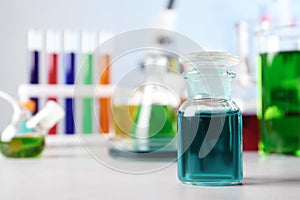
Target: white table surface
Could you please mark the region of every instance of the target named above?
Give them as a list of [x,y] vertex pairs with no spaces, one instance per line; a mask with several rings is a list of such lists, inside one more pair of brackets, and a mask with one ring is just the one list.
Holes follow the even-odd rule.
[[[251,200],[264,199],[284,199],[289,200],[300,199],[300,158],[295,157],[274,155],[267,157],[261,157],[255,152],[244,152],[244,176],[243,185],[238,186],[216,187],[193,186],[180,183],[177,178],[177,169],[176,162],[159,160],[137,160],[111,157],[108,153],[108,142],[102,135],[92,135],[81,138],[77,136],[65,137],[47,137],[47,146],[41,157],[30,159],[10,159],[0,156],[0,200],[17,200],[68,199],[72,200],[81,199],[121,199],[125,200],[142,199],[177,199],[181,200],[190,199],[201,199],[205,200],[214,199],[247,199]],[[132,174],[137,172],[141,174]]]

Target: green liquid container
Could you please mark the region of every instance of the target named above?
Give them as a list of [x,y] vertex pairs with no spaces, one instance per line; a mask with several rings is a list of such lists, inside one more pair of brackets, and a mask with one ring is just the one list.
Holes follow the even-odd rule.
[[[115,131],[115,136],[112,143],[112,148],[122,151],[138,153],[148,153],[157,152],[168,153],[176,158],[176,136],[177,132],[176,128],[177,122],[177,111],[180,102],[178,96],[165,82],[165,78],[167,74],[167,70],[169,65],[167,56],[164,55],[164,51],[147,55],[144,63],[144,67],[130,72],[119,82],[119,87],[116,88],[112,99],[113,106],[112,113]],[[126,88],[125,85],[133,81],[132,77],[136,78],[137,74],[143,77],[140,82]],[[183,80],[179,75],[179,79]],[[181,80],[175,80],[178,82]]]
[[[93,123],[92,125],[93,119],[93,115],[92,111],[93,107],[93,99],[91,98],[83,98],[83,133],[88,134],[92,133],[93,131]],[[93,83],[93,75],[92,77],[93,71],[93,55],[91,54],[84,54],[83,57],[83,62],[84,60],[83,67],[83,84],[89,85]]]
[[44,150],[45,144],[45,137],[43,136],[36,136],[30,135],[32,136],[17,136],[13,138],[10,142],[0,142],[0,149],[2,154],[7,157],[20,158],[34,157],[38,157],[42,152]]
[[124,144],[122,145],[127,151],[138,152],[147,152],[158,151],[170,145],[172,150],[175,151],[175,146],[174,139],[177,133],[176,128],[176,109],[168,105],[163,105],[153,104],[150,108],[150,112],[148,117],[149,121],[147,127],[147,134],[145,138],[141,138],[138,134],[137,131],[139,123],[138,121],[141,116],[142,105],[133,105],[113,106],[114,117],[115,131],[116,137]]
[[284,51],[286,52],[266,53],[260,55],[261,64],[260,66],[261,76],[260,75],[261,82],[261,112],[259,116],[260,122],[260,138],[259,149],[260,153],[265,154],[275,153],[296,155],[300,157],[300,78],[300,51]]
[[261,33],[260,38],[261,43],[260,46],[261,53],[259,58],[259,98],[260,96],[259,105],[258,116],[260,123],[260,133],[259,152],[264,155],[267,155],[272,153],[293,155],[300,156],[300,50],[298,50],[298,45],[300,29],[298,26],[285,26],[283,27],[279,27]]

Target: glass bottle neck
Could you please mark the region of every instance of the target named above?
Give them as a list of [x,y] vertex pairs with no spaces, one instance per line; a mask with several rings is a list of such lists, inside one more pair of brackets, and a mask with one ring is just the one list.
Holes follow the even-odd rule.
[[215,72],[216,74],[211,75],[213,74],[204,73],[202,74],[198,72],[188,72],[184,75],[187,80],[188,84],[188,97],[191,99],[215,98],[222,99],[230,99],[231,89],[231,83],[232,81],[231,72],[226,71],[219,73]]
[[168,59],[166,56],[158,55],[151,55],[147,57],[144,64],[144,67],[147,77],[146,76],[146,81],[157,82],[155,81],[162,82],[163,80],[163,76],[167,73],[168,67]]
[[228,94],[223,93],[215,94],[200,92],[199,93],[195,92],[192,88],[188,87],[188,98],[191,99],[197,100],[200,99],[207,99],[211,98],[222,99],[229,99],[231,98],[230,93],[229,91]]

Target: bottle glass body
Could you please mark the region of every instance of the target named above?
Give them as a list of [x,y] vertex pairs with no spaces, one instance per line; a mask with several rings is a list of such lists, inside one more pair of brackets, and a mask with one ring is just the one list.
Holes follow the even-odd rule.
[[[181,182],[197,185],[232,185],[241,183],[243,177],[242,166],[242,116],[239,108],[230,98],[230,85],[233,73],[227,73],[226,67],[218,67],[210,66],[204,67],[202,66],[195,70],[183,73],[187,80],[189,89],[188,88],[189,99],[184,102],[181,106],[178,113],[178,177]],[[212,59],[219,55],[212,54]]]
[[[242,179],[242,155],[241,112],[232,100],[220,99],[190,99],[183,103],[178,113],[178,155],[181,155],[178,159],[178,174],[179,178],[182,182],[202,185],[238,184]],[[189,112],[193,111],[193,114],[187,115],[186,110]],[[214,109],[209,108],[214,107]]]

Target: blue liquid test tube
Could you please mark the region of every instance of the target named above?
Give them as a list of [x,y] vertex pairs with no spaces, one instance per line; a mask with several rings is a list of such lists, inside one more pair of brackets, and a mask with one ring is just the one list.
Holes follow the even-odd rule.
[[[76,52],[78,48],[77,45],[79,39],[78,34],[75,33],[77,32],[70,31],[66,31],[64,34],[64,46],[65,50],[64,59],[65,81],[65,84],[71,84],[71,85],[75,83],[75,77],[76,57]],[[72,98],[66,98],[65,101],[65,114],[66,112],[65,119],[65,134],[73,134],[75,133],[74,114],[75,114],[74,110],[74,99]]]
[[[74,110],[73,106],[74,100],[73,98],[66,98],[65,101],[65,110],[66,114],[65,119],[65,133],[68,134],[73,134],[74,132]],[[65,63],[65,84],[74,84],[75,65],[75,53],[70,52],[72,53],[67,53],[64,55]]]
[[[28,46],[29,56],[28,54],[29,60],[29,72],[30,70],[29,79],[29,83],[32,84],[39,84],[39,78],[40,58],[40,53],[42,46],[42,35],[41,31],[31,29],[31,30],[28,31]],[[34,97],[32,97],[31,100],[35,102],[35,111],[33,111],[33,114],[36,114],[39,109],[39,102],[38,98]]]

